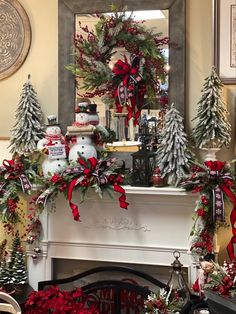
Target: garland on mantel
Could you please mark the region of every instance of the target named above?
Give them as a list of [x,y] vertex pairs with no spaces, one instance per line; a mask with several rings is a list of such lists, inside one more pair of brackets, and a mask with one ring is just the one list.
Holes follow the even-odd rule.
[[29,214],[27,215],[28,223],[25,235],[29,243],[33,243],[39,236],[41,229],[40,214],[49,202],[53,202],[59,193],[62,193],[68,201],[73,217],[75,221],[80,221],[79,206],[72,201],[72,193],[75,189],[80,191],[82,203],[85,199],[85,196],[89,189],[93,189],[101,199],[105,191],[111,196],[113,191],[120,193],[119,202],[120,207],[126,209],[129,205],[126,201],[125,191],[121,186],[124,182],[124,174],[123,168],[118,165],[116,158],[103,158],[99,159],[93,158],[86,159],[78,158],[78,162],[73,165],[69,166],[60,174],[55,174],[48,178],[43,177],[39,175],[39,164],[28,157],[23,156],[10,160],[4,160],[3,164],[0,168],[0,192],[1,196],[0,207],[0,219],[7,233],[12,233],[16,224],[23,221],[24,215],[21,210],[19,205],[20,199],[19,194],[33,195],[30,203]]
[[236,207],[235,184],[235,179],[230,170],[229,163],[218,161],[207,161],[202,164],[197,164],[193,165],[191,174],[182,182],[181,186],[195,193],[199,192],[200,195],[195,208],[194,223],[190,236],[191,236],[191,245],[190,250],[192,254],[199,257],[214,253],[214,237],[216,230],[219,226],[227,226],[225,219],[225,214],[224,205],[227,198],[233,205],[230,217],[230,221],[232,230],[232,237],[227,247],[228,253],[231,260],[235,260],[236,256],[234,250],[234,243],[236,243]]

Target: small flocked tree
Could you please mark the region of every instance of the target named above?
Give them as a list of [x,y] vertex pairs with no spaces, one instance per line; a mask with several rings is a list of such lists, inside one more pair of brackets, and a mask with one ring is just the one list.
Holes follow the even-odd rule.
[[8,265],[5,259],[3,259],[0,265],[0,287],[2,287],[6,286],[11,283],[11,276],[9,270]]
[[28,81],[23,85],[23,89],[16,113],[16,121],[14,126],[12,130],[11,129],[12,135],[10,142],[10,152],[16,154],[22,155],[26,155],[33,152],[36,148],[38,141],[44,137],[44,133],[45,127],[42,123],[43,115],[37,98],[37,94],[34,89],[31,83],[29,74]]
[[25,256],[22,247],[18,247],[17,251],[16,252],[14,263],[12,270],[12,277],[11,279],[13,284],[24,284],[26,283],[28,278],[25,261]]
[[192,158],[192,154],[188,147],[187,135],[184,131],[183,119],[178,111],[172,103],[170,110],[166,114],[164,120],[164,125],[161,136],[162,138],[161,143],[157,149],[157,166],[159,167],[160,171],[162,177],[167,179],[167,184],[177,186],[181,180],[189,171],[189,165]]
[[9,263],[9,270],[11,273],[15,262],[16,253],[19,247],[21,247],[21,242],[19,234],[19,231],[17,231],[14,238],[12,242],[11,253],[11,255]]
[[192,137],[197,147],[202,148],[216,147],[220,147],[224,144],[228,148],[231,138],[230,134],[231,130],[231,126],[226,119],[227,112],[226,105],[223,99],[221,94],[223,85],[221,81],[216,72],[214,67],[212,67],[211,75],[207,77],[204,84],[201,98],[198,103],[199,106],[197,112],[197,116],[192,120],[197,120],[196,125],[193,129],[192,133]]

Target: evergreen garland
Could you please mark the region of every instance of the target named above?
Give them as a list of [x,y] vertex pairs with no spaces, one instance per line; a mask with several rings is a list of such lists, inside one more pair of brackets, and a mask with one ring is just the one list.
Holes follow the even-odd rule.
[[12,130],[11,129],[12,135],[9,147],[11,147],[10,152],[14,154],[23,155],[27,155],[31,153],[35,150],[37,146],[37,142],[44,137],[44,133],[45,127],[42,122],[43,115],[37,98],[37,94],[34,89],[31,83],[29,74],[28,81],[23,85],[23,89],[16,113],[16,121],[14,126]]
[[197,112],[197,116],[192,120],[197,120],[196,125],[192,131],[192,137],[195,143],[199,148],[208,147],[220,147],[224,144],[228,148],[231,138],[230,134],[231,132],[231,127],[226,118],[227,112],[226,105],[222,97],[221,93],[223,85],[219,77],[216,72],[214,67],[212,67],[211,75],[207,77],[204,84],[201,98],[198,103],[199,106]]
[[184,131],[183,119],[180,115],[179,111],[175,107],[172,103],[170,110],[166,114],[164,120],[164,125],[161,136],[162,138],[161,144],[157,148],[157,165],[163,178],[167,178],[168,184],[177,186],[185,175],[189,173],[190,162],[193,157],[190,151],[187,146],[188,142],[186,133]]

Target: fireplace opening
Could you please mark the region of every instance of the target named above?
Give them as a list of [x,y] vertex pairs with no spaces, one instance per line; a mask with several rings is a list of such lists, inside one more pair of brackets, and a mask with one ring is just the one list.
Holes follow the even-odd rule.
[[[170,277],[172,266],[153,265],[132,263],[109,262],[101,261],[82,260],[54,258],[53,261],[52,275],[53,279],[59,279],[69,277],[78,274],[96,267],[107,266],[118,266],[125,267],[140,271],[150,275],[162,282],[167,283]],[[123,278],[118,277],[119,275],[115,273],[114,274],[108,273],[107,275],[103,273],[104,274],[96,274],[96,278],[92,277],[92,276],[85,279],[87,280],[80,280],[72,284],[75,286],[68,287],[68,283],[65,289],[73,288],[85,285],[95,281],[96,280],[104,280],[113,278],[119,280]],[[182,267],[183,272],[186,282],[188,282],[188,267]],[[125,278],[132,281],[137,279],[131,278]],[[145,285],[145,282],[138,282],[138,284]]]

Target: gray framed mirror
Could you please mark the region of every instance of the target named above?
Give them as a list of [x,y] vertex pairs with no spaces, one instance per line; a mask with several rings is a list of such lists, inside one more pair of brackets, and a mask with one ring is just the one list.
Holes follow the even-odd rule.
[[[70,125],[74,120],[75,97],[76,85],[74,76],[64,66],[74,62],[71,52],[71,47],[73,44],[73,37],[75,33],[75,22],[77,14],[89,14],[97,12],[109,12],[111,4],[116,1],[104,0],[58,0],[58,24],[59,40],[58,44],[59,52],[59,61],[58,74],[59,78],[58,87],[58,118],[64,133],[68,125]],[[127,6],[129,10],[133,11],[146,10],[169,10],[169,36],[170,42],[174,44],[169,46],[169,64],[170,68],[169,75],[169,103],[174,102],[184,118],[185,116],[185,13],[186,7],[185,0],[147,0],[143,1],[131,0],[126,0],[122,3]]]

